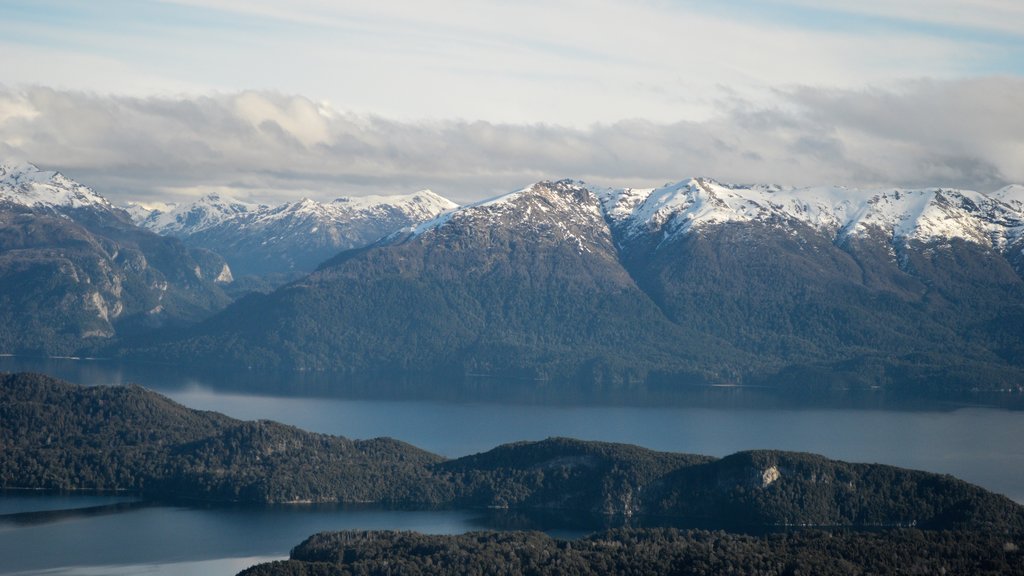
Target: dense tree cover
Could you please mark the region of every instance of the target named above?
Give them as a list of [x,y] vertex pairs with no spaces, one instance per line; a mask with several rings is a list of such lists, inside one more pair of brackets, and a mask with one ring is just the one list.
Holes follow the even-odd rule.
[[661,488],[650,495],[645,509],[650,513],[727,520],[738,525],[843,526],[916,526],[926,528],[959,528],[1008,527],[1014,530],[1024,530],[1021,507],[1005,497],[992,495],[954,477],[879,465],[846,463],[811,454],[764,450],[737,453],[699,466],[681,468],[663,477]]
[[137,387],[80,387],[35,374],[0,375],[0,487],[75,490],[129,490],[160,498],[181,497],[228,501],[269,502],[319,501],[422,502],[431,500],[425,493],[429,466],[441,458],[390,438],[359,441],[307,432],[270,421],[241,422],[219,414],[188,409],[156,393]]
[[437,536],[405,532],[339,532],[315,534],[292,550],[290,560],[261,564],[240,572],[240,576],[381,576],[393,574],[414,575],[568,575],[651,574],[706,575],[776,575],[961,574],[1024,575],[1024,535],[983,532],[930,532],[908,529],[873,532],[798,531],[758,536],[706,531],[680,531],[673,529],[624,529],[597,534],[578,540],[558,540],[537,532],[483,533]]
[[881,386],[921,391],[1018,388],[1024,374],[1020,351],[1024,343],[1024,325],[1005,322],[1024,313],[1024,280],[1006,257],[988,248],[961,240],[924,243],[910,240],[893,252],[890,237],[882,234],[834,239],[805,226],[785,223],[797,233],[781,234],[770,223],[716,226],[660,244],[653,237],[624,247],[623,262],[643,289],[674,322],[685,323],[763,358],[763,369],[747,375],[749,381],[783,386],[839,388]]
[[495,507],[563,508],[602,514],[643,514],[699,520],[717,526],[917,526],[929,528],[987,528],[1024,530],[1024,509],[1006,497],[995,495],[953,477],[880,465],[839,462],[818,455],[767,450],[742,452],[722,458],[655,452],[637,447],[560,438],[508,445],[477,455],[449,461],[433,466],[453,488],[455,504]]
[[553,438],[540,442],[521,442],[498,447],[487,452],[446,462],[435,467],[456,487],[456,503],[503,508],[536,507],[571,509],[606,514],[629,515],[647,510],[647,491],[657,491],[662,479],[672,472],[715,460],[705,456],[657,452],[629,445],[582,441],[568,438]]
[[88,207],[73,209],[34,209],[0,201],[0,352],[9,353],[63,355],[91,351],[116,336],[129,336],[158,327],[191,324],[228,304],[228,298],[215,281],[225,266],[223,258],[205,250],[187,248],[177,239],[165,238],[134,226],[125,212]]
[[305,370],[337,370],[357,374],[374,373],[485,374],[527,379],[542,382],[568,379],[602,387],[634,386],[648,378],[653,369],[664,369],[683,382],[704,383],[712,376],[704,372],[703,356],[730,349],[724,342],[706,348],[705,340],[683,326],[673,325],[639,289],[615,259],[615,249],[607,235],[590,251],[515,228],[484,230],[468,225],[441,228],[428,238],[343,253],[310,276],[269,294],[245,298],[198,328],[186,339],[137,344],[127,353],[134,358],[186,358],[213,363],[229,358],[251,368],[289,368]]
[[1024,530],[1024,508],[1006,498],[950,477],[886,466],[838,462],[814,455],[773,451],[743,452],[724,458],[657,452],[633,446],[559,438],[505,445],[481,454],[448,460],[392,439],[356,440],[311,433],[269,421],[243,422],[215,413],[194,411],[139,386],[82,388],[35,374],[0,375],[0,488],[40,488],[70,490],[131,490],[155,498],[197,498],[222,501],[267,502],[365,502],[406,506],[550,509],[627,516],[644,514],[698,520],[714,526],[818,525],[835,526],[880,526],[913,525],[929,528]]

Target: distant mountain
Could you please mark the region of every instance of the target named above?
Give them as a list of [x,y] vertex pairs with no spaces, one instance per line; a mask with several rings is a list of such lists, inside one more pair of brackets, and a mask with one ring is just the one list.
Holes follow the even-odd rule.
[[32,374],[0,375],[0,429],[4,450],[0,452],[0,488],[128,490],[156,499],[183,497],[220,501],[266,502],[354,502],[459,508],[556,509],[623,518],[643,514],[705,521],[717,527],[799,525],[870,527],[914,524],[928,529],[1024,530],[1024,506],[952,477],[874,464],[851,464],[809,454],[774,451],[741,452],[722,458],[652,451],[634,446],[560,438],[504,445],[480,454],[447,460],[393,439],[354,440],[312,433],[273,422],[243,422],[215,413],[187,409],[160,395],[137,387],[81,387]]
[[633,277],[670,320],[720,338],[767,359],[759,379],[788,384],[851,386],[899,385],[926,388],[1009,388],[1020,382],[1024,360],[1024,291],[1020,254],[1024,244],[1024,210],[1011,187],[990,195],[960,190],[857,190],[838,188],[735,187],[706,180],[691,180],[655,190],[605,190],[601,196],[620,245],[622,261]]
[[202,327],[196,338],[175,344],[162,342],[132,353],[145,356],[187,355],[195,361],[228,357],[252,367],[285,367],[307,370],[333,369],[391,374],[402,371],[462,374],[491,374],[543,380],[569,377],[615,387],[642,381],[654,368],[672,372],[672,376],[702,383],[719,376],[705,373],[705,356],[733,352],[738,359],[746,357],[723,341],[705,338],[683,325],[670,323],[621,265],[612,235],[596,195],[576,183],[541,183],[506,196],[449,213],[365,249],[348,251],[323,264],[318,271],[269,295],[247,297]]
[[42,171],[28,163],[2,162],[0,170],[0,353],[68,354],[121,334],[129,334],[147,328],[193,322],[228,304],[220,285],[231,282],[231,271],[222,258],[208,251],[187,248],[176,239],[164,238],[135,226],[126,212],[115,207],[95,191],[56,172]]
[[314,270],[320,263],[344,250],[362,247],[398,230],[419,223],[458,206],[428,189],[411,195],[340,198],[326,204],[308,199],[273,207],[242,202],[219,194],[207,195],[194,202],[176,206],[167,211],[136,211],[136,220],[143,226],[160,234],[178,237],[188,245],[205,248],[223,255],[237,275],[288,275],[296,277]]
[[603,189],[572,181],[539,183],[517,192],[449,212],[363,249],[342,253],[305,278],[268,295],[244,299],[201,326],[191,339],[137,349],[133,354],[235,359],[244,365],[392,373],[399,371],[510,376],[546,381],[569,380],[591,386],[677,385],[697,382],[850,387],[905,387],[927,390],[1019,387],[1024,378],[1024,204],[1020,187],[1009,187],[992,194],[938,188],[922,190],[729,186],[702,178],[653,189]]

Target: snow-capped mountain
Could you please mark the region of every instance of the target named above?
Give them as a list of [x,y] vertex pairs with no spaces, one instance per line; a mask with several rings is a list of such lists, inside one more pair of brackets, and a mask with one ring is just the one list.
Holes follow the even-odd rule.
[[[918,190],[731,186],[704,179],[692,179],[654,189],[605,189],[574,181],[542,182],[512,193],[450,211],[362,250],[342,253],[305,278],[259,299],[244,300],[228,308],[201,338],[217,344],[210,352],[218,359],[233,346],[250,360],[307,369],[412,370],[515,376],[530,379],[566,378],[612,386],[706,382],[849,387],[996,388],[1024,381],[1024,287],[1020,257],[1023,219],[1020,186],[987,193],[939,188]],[[195,353],[197,342],[184,342],[181,349]]]
[[401,228],[411,226],[457,207],[454,203],[428,190],[409,195],[393,196],[342,197],[327,203],[306,199],[277,206],[257,205],[236,200],[223,195],[208,195],[194,202],[177,206],[168,211],[154,211],[140,214],[140,224],[160,234],[178,237],[190,245],[207,248],[224,256],[237,274],[267,275],[272,274],[292,275],[310,272],[320,263],[341,251],[365,246]]
[[240,201],[225,195],[215,193],[206,195],[192,203],[171,206],[165,210],[158,209],[146,210],[136,204],[128,206],[133,207],[132,214],[138,224],[162,235],[185,237],[220,225],[230,219],[266,208],[266,206]]
[[699,177],[652,189],[607,189],[575,181],[541,182],[506,195],[460,208],[430,191],[399,197],[342,198],[328,203],[304,200],[270,208],[217,195],[158,211],[132,206],[133,216],[178,241],[134,226],[126,213],[80,183],[27,165],[6,163],[0,175],[0,349],[63,351],[145,326],[154,318],[196,319],[227,300],[215,284],[231,279],[231,269],[209,251],[184,248],[182,241],[224,254],[244,273],[308,275],[269,294],[241,299],[178,341],[132,351],[137,356],[284,367],[384,374],[411,372],[506,375],[533,382],[565,379],[618,388],[640,385],[673,386],[683,382],[855,387],[998,389],[1020,387],[1024,371],[1024,186],[1011,186],[989,193],[947,188],[862,190],[838,187],[734,186]]
[[51,171],[42,171],[31,163],[14,161],[2,161],[0,165],[0,202],[7,202],[35,209],[74,209],[91,207],[103,210],[114,210],[113,205],[105,198],[96,193],[90,188],[68,178],[59,172]]
[[573,245],[580,251],[589,251],[593,248],[612,248],[610,231],[605,222],[598,197],[580,183],[565,180],[557,182],[541,182],[518,191],[465,206],[456,210],[446,212],[411,229],[411,234],[415,236],[430,232],[446,225],[457,224],[468,229],[488,230],[499,226],[509,229],[515,228],[518,234],[553,243],[567,243]]
[[1024,194],[1011,186],[991,194],[956,189],[856,189],[840,187],[786,188],[775,186],[732,186],[705,179],[692,179],[653,189],[614,189],[596,190],[609,217],[625,241],[638,236],[657,234],[661,242],[714,225],[759,222],[781,227],[801,224],[840,241],[846,238],[880,234],[896,243],[911,241],[928,242],[941,240],[960,239],[1001,250],[1019,240],[1024,232],[1024,207],[1018,197]]
[[[536,184],[518,191],[462,207],[420,224],[412,232],[420,234],[454,221],[473,220],[479,225],[548,220],[551,234],[583,247],[589,240],[570,231],[574,224],[596,217],[608,220],[610,232],[620,246],[640,238],[655,236],[661,244],[716,225],[763,223],[778,228],[806,227],[839,242],[852,237],[882,235],[896,244],[912,241],[925,242],[960,239],[1002,251],[1024,238],[1024,186],[1009,186],[991,193],[945,188],[913,189],[861,189],[841,187],[798,188],[763,185],[741,186],[725,184],[704,178],[694,178],[656,188],[606,188],[570,181]],[[551,186],[578,187],[576,195],[564,198],[550,196]],[[559,220],[551,222],[551,203],[573,207],[559,212]],[[592,197],[580,196],[585,189]]]
[[1016,206],[1019,208],[1024,209],[1024,185],[1009,185],[989,195],[1005,203]]
[[[315,272],[264,297],[243,299],[210,324],[205,342],[221,342],[222,330],[234,330],[234,340],[215,345],[222,357],[245,349],[252,363],[276,362],[295,368],[393,371],[407,368],[426,372],[445,369],[514,373],[530,379],[565,369],[565,354],[575,355],[571,363],[585,361],[598,373],[609,363],[618,364],[636,345],[666,356],[674,351],[671,341],[696,341],[686,329],[671,325],[642,293],[619,262],[609,229],[594,193],[574,182],[543,182],[509,195],[462,209],[359,250],[344,252],[322,264]],[[171,345],[145,354],[171,354],[176,349]],[[275,347],[280,343],[292,352],[281,354]]]

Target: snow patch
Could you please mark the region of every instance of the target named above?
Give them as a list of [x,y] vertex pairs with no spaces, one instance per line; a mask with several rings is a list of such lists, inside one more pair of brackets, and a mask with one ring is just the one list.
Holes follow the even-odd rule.
[[41,170],[31,163],[15,161],[2,161],[0,165],[0,201],[7,201],[33,208],[70,208],[75,209],[93,207],[105,210],[114,210],[113,205],[106,199],[88,187],[68,178],[59,172]]
[[1010,186],[990,195],[965,190],[934,189],[858,189],[842,187],[787,188],[773,185],[735,186],[704,178],[696,178],[652,189],[625,189],[591,188],[600,198],[602,207],[611,221],[628,237],[660,233],[665,241],[705,226],[726,223],[762,222],[773,225],[803,224],[837,237],[862,236],[878,229],[894,240],[930,241],[957,238],[1001,248],[1024,235],[1024,204],[1017,198],[1024,198],[1024,187]]

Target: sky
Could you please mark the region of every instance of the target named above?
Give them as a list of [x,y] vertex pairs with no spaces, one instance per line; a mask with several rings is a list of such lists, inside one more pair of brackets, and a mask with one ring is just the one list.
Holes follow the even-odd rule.
[[0,16],[0,156],[62,171],[117,202],[186,201],[212,191],[270,204],[307,197],[323,200],[345,195],[410,193],[427,187],[460,203],[492,196],[544,179],[575,178],[601,185],[645,187],[700,176],[736,183],[915,187],[954,186],[988,192],[1010,183],[1024,183],[1024,3],[1014,0],[677,0],[413,1],[243,0],[1,0]]

